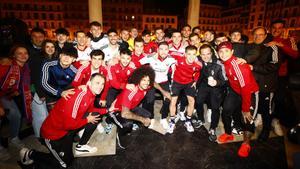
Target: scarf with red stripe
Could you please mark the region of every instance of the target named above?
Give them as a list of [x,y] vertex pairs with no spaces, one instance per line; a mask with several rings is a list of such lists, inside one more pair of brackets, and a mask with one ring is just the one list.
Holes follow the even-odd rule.
[[30,121],[32,120],[32,116],[31,105],[32,97],[30,89],[30,73],[28,64],[25,64],[22,68],[14,61],[12,61],[4,78],[0,81],[1,87],[1,91],[5,93],[6,96],[13,95],[13,93],[20,92],[18,93],[22,94],[23,100],[23,104],[24,110],[26,114],[27,119]]

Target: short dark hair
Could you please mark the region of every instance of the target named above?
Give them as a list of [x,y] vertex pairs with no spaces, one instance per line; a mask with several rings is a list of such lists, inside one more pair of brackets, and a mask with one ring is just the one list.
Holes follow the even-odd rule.
[[202,48],[203,49],[209,48],[212,52],[212,48],[211,45],[207,44],[203,44],[200,48],[199,50],[201,53]]
[[111,28],[107,31],[107,35],[111,34],[109,33],[114,33],[118,34],[117,30],[115,28]]
[[149,30],[145,29],[144,31],[143,29],[142,36],[151,35],[151,32]]
[[101,55],[103,60],[104,60],[105,56],[104,52],[103,51],[99,49],[94,49],[96,50],[92,50],[90,54],[91,59],[93,56],[97,56]]
[[198,37],[200,36],[196,33],[191,33],[189,37],[190,38],[195,37],[193,36],[198,36]]
[[156,27],[154,32],[158,31],[156,30],[160,30],[164,31],[162,27]]
[[140,42],[144,43],[144,40],[139,36],[140,37],[136,37],[134,40],[134,44],[138,42]]
[[197,47],[193,45],[190,45],[185,48],[185,52],[189,51],[190,50],[196,50],[197,52]]
[[123,54],[131,56],[132,53],[131,52],[128,48],[126,49],[127,48],[124,48],[120,49],[120,55]]
[[239,28],[235,28],[231,30],[229,34],[230,35],[233,33],[237,32],[241,34],[242,36],[242,30]]
[[99,22],[95,21],[94,21],[90,23],[89,26],[90,27],[94,26],[101,27],[101,24]]
[[197,29],[201,30],[199,26],[194,27],[192,28],[192,32],[193,32]]
[[65,45],[62,49],[61,54],[63,54],[76,58],[78,57],[78,53],[76,48],[72,46],[67,46]]
[[147,65],[143,65],[135,70],[134,71],[128,79],[128,83],[138,85],[141,81],[143,78],[148,76],[150,80],[150,86],[154,86],[153,85],[155,77],[155,73],[153,69],[152,70],[151,66]]
[[86,34],[83,30],[79,30],[75,32],[75,36],[77,36],[78,33],[82,33]]
[[277,23],[280,23],[284,25],[285,27],[285,22],[286,24],[285,20],[281,19],[275,19],[277,20],[273,20],[271,23],[271,26]]
[[35,32],[43,34],[45,37],[46,33],[42,28],[36,27],[31,30],[31,34]]
[[59,28],[55,30],[56,35],[61,34],[68,36],[69,36],[69,31],[67,29],[63,28]]
[[218,33],[215,37],[215,39],[222,37],[227,37],[225,33],[223,32]]
[[185,24],[181,29],[181,30],[186,27],[190,27],[188,28],[192,29],[190,25],[189,24]]
[[158,43],[158,47],[162,45],[164,45],[169,46],[167,42],[163,41],[163,42]]
[[178,29],[174,29],[172,32],[172,37],[174,33],[180,33],[181,35],[181,33]]

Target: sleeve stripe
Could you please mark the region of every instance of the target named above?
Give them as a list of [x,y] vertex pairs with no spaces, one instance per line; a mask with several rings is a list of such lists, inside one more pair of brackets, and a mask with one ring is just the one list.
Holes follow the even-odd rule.
[[273,45],[274,46],[269,46],[273,49],[272,56],[272,62],[274,63],[278,63],[278,50],[277,46]]
[[74,79],[74,81],[78,81],[84,69],[88,67],[88,65],[84,65],[86,66],[81,66],[78,70]]
[[54,61],[50,62],[46,62],[43,66],[42,71],[42,85],[44,88],[46,90],[54,95],[58,95],[57,94],[58,91],[48,84],[49,76],[48,78],[49,74],[49,70],[50,66],[54,66],[58,64],[58,61]]
[[131,92],[128,96],[128,99],[131,101],[136,93],[137,93],[137,89],[136,89],[132,91]]
[[83,97],[87,92],[88,91],[84,91],[80,92],[76,98],[76,99],[73,106],[72,113],[72,118],[74,118],[75,119],[77,115],[79,107]]
[[245,85],[244,79],[240,69],[237,64],[235,60],[231,60],[233,61],[231,63],[235,71],[238,78],[239,82],[241,86],[242,87],[246,86]]

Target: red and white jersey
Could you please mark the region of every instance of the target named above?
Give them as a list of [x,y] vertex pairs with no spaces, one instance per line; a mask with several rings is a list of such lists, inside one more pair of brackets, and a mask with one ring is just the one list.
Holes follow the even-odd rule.
[[136,85],[134,90],[125,89],[118,95],[116,99],[113,103],[111,108],[110,111],[122,111],[122,106],[126,107],[130,110],[138,106],[145,96],[147,92],[147,90],[143,90],[141,89]]
[[170,43],[169,46],[169,53],[173,58],[173,56],[177,56],[184,57],[185,51],[186,46],[187,48],[187,44],[183,43],[182,43],[177,47],[172,44],[174,43]]
[[90,54],[92,50],[90,47],[85,47],[85,49],[81,50],[80,48],[79,50],[77,46],[74,47],[77,49],[78,56],[76,60],[77,61],[89,61],[91,60],[90,55]]
[[237,64],[236,59],[238,59],[234,56],[231,57],[231,58],[224,62],[225,71],[230,85],[233,90],[240,95],[241,95],[242,101],[242,111],[244,112],[248,112],[250,111],[251,101],[251,95],[259,90],[258,84],[257,83],[248,64]]
[[176,56],[178,57],[174,57],[177,61],[174,74],[173,80],[178,83],[183,84],[188,84],[192,82],[197,82],[200,76],[200,72],[202,68],[202,66],[201,62],[196,61],[191,64],[190,64],[186,62],[186,58],[184,57]]
[[136,67],[133,62],[130,62],[128,66],[124,67],[119,63],[115,65],[111,66],[108,67],[108,77],[111,87],[113,87],[117,89],[124,89],[127,83],[128,78],[133,72],[136,68]]
[[102,93],[101,94],[101,100],[105,100],[107,95],[108,91],[110,85],[108,77],[108,72],[106,67],[102,66],[99,67],[98,71],[94,72],[92,72],[91,63],[87,65],[82,65],[78,70],[72,83],[72,84],[73,87],[77,87],[81,85],[86,85],[90,78],[93,73],[99,73],[103,75],[106,79],[105,85]]
[[132,57],[131,61],[134,63],[137,68],[141,66],[140,60],[144,58],[146,55],[142,53],[142,54],[138,56],[139,55],[136,55],[133,51],[132,53]]
[[89,90],[85,91],[79,89],[75,89],[75,94],[73,95],[67,100],[63,98],[60,98],[43,123],[41,129],[41,133],[42,137],[48,139],[53,140],[57,140],[63,137],[71,130],[75,130],[80,128],[87,124],[87,119],[82,116],[87,112],[89,108],[93,107],[95,96],[92,92],[90,88],[87,89]]
[[153,56],[147,56],[140,60],[140,62],[142,65],[146,64],[150,64],[151,68],[152,67],[155,72],[155,82],[158,83],[167,82],[168,80],[168,73],[170,69],[170,68],[172,65],[174,69],[175,67],[176,60],[173,57],[169,56],[164,59],[158,56],[157,57]]

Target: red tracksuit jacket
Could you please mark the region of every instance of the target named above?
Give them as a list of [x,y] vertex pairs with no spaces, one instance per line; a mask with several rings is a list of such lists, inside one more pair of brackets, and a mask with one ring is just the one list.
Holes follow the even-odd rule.
[[109,66],[108,72],[108,76],[111,87],[115,88],[116,89],[124,89],[127,83],[128,78],[133,72],[136,68],[134,63],[132,62],[130,62],[128,66],[124,67],[119,63],[110,67]]
[[259,90],[258,84],[257,83],[248,64],[237,64],[236,61],[237,57],[233,56],[231,58],[224,62],[225,69],[227,77],[228,77],[229,83],[232,89],[240,95],[241,95],[242,101],[242,112],[248,112],[250,111],[251,101],[251,95]]
[[48,139],[53,140],[57,140],[61,138],[66,135],[68,131],[78,129],[82,127],[87,124],[87,119],[82,117],[86,112],[90,112],[89,109],[92,109],[94,104],[95,96],[92,92],[88,86],[87,91],[83,91],[78,89],[75,90],[75,94],[73,95],[67,101],[63,98],[59,99],[59,100],[54,107],[50,112],[48,116],[42,125],[41,130],[42,137]]

